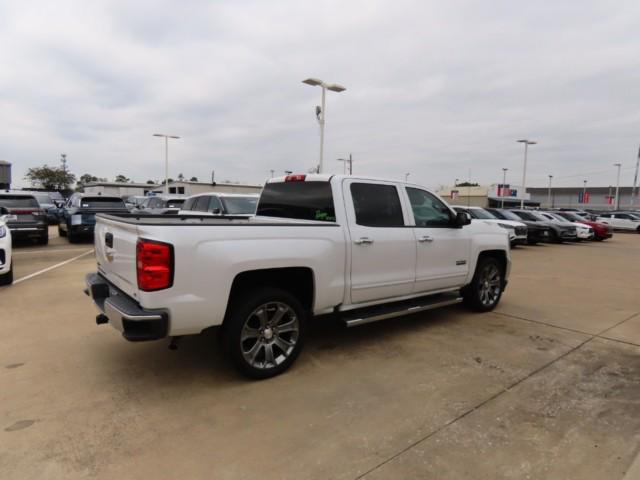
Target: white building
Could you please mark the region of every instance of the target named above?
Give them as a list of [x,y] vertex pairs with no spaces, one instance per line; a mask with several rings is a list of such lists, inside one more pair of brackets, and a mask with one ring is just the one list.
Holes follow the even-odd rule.
[[84,193],[93,194],[123,196],[128,196],[132,195],[143,196],[155,189],[158,185],[152,184],[133,183],[115,182],[92,182],[84,185]]
[[[229,183],[217,183],[186,181],[174,181],[169,183],[168,188],[170,194],[184,194],[188,196],[196,194],[211,192],[228,193],[260,193],[262,189],[262,185],[256,185]],[[153,193],[164,194],[164,185],[158,185],[153,188]]]

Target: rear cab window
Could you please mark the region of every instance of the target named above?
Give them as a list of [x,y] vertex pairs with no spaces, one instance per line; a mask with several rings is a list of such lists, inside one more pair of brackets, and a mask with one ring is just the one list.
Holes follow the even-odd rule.
[[383,184],[361,183],[351,183],[350,190],[353,202],[357,225],[372,227],[404,227],[405,223],[400,200],[396,186]]
[[39,205],[37,201],[33,196],[25,195],[0,195],[0,206],[8,208],[39,208]]
[[121,198],[97,197],[84,197],[80,199],[80,208],[101,208],[108,209],[106,208],[117,209],[126,209],[126,206],[124,202]]
[[330,182],[326,181],[290,181],[288,182],[277,182],[267,183],[264,188],[257,207],[256,215],[303,220],[312,220],[328,222],[336,222],[333,195]]

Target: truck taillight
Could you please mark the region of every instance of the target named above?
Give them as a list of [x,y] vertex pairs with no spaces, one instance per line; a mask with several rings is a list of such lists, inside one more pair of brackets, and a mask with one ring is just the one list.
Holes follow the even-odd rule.
[[301,181],[305,181],[306,177],[306,175],[304,174],[295,174],[293,175],[287,175],[285,178],[285,182]]
[[166,243],[142,239],[139,239],[137,243],[136,255],[137,275],[138,288],[143,291],[155,291],[165,289],[171,287],[173,282],[173,272],[174,266],[172,245]]

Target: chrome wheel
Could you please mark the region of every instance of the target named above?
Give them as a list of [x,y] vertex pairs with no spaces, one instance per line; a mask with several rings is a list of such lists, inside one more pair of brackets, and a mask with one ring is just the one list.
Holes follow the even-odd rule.
[[246,319],[242,328],[240,338],[240,346],[242,355],[245,361],[251,366],[258,369],[268,369],[281,365],[293,352],[298,341],[300,330],[300,322],[294,310],[289,305],[279,302],[268,302],[256,308]]
[[500,296],[501,290],[501,275],[498,267],[494,264],[488,264],[482,271],[478,280],[478,294],[480,301],[484,306],[488,307],[496,303]]

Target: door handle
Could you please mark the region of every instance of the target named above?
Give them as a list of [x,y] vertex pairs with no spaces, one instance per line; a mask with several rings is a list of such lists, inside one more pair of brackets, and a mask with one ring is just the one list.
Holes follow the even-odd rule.
[[371,238],[367,237],[361,237],[353,242],[357,245],[362,245],[371,244],[375,241]]
[[418,239],[419,242],[433,242],[434,238],[428,235],[422,235],[424,236],[420,236]]

